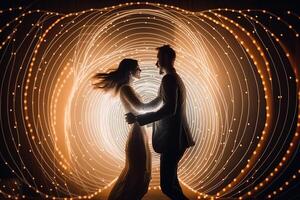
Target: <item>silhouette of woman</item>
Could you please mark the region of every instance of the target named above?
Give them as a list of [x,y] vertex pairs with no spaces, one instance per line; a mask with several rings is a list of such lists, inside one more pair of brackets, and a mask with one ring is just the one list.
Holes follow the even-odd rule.
[[[151,177],[151,156],[145,131],[138,123],[134,123],[129,132],[127,140],[125,152],[126,152],[125,166],[117,180],[109,195],[108,200],[140,200],[147,193],[149,184]],[[138,65],[138,61],[133,59],[123,59],[116,70],[113,70],[108,73],[98,73],[92,77],[98,82],[92,84],[97,88],[103,89],[105,91],[113,91],[115,95],[119,95],[126,112],[132,112],[138,114],[137,110],[142,109],[145,104],[143,104],[131,86],[131,84],[133,77],[140,78],[140,74],[141,70]]]

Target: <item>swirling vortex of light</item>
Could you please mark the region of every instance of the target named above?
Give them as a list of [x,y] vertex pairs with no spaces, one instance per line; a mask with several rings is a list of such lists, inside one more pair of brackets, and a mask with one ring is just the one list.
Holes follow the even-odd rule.
[[[16,81],[13,94],[20,93],[22,98],[22,120],[15,123],[15,128],[21,132],[20,124],[24,124],[31,152],[45,175],[61,193],[74,197],[90,198],[98,194],[112,184],[124,166],[125,158],[125,146],[130,126],[125,123],[124,116],[125,112],[118,97],[92,88],[90,78],[96,71],[105,71],[116,67],[123,58],[133,58],[138,60],[142,70],[142,78],[133,82],[133,86],[145,103],[156,96],[161,78],[155,66],[156,58],[156,47],[169,43],[177,52],[175,67],[185,82],[188,94],[188,104],[187,111],[189,124],[196,142],[195,147],[189,149],[180,163],[179,174],[182,183],[200,196],[235,196],[252,195],[266,184],[280,169],[289,156],[285,156],[268,178],[254,187],[249,182],[250,175],[252,184],[261,177],[252,169],[263,168],[260,156],[265,154],[264,150],[268,145],[266,138],[272,137],[271,125],[276,126],[273,110],[272,81],[281,82],[276,73],[272,74],[271,69],[275,62],[275,56],[265,51],[264,43],[256,32],[244,24],[256,22],[270,35],[269,39],[278,42],[291,64],[294,74],[289,76],[298,84],[297,70],[288,51],[273,32],[251,16],[251,12],[274,17],[274,14],[264,11],[218,9],[198,12],[191,12],[173,6],[147,3],[128,3],[101,9],[93,9],[67,15],[43,11],[24,11],[6,26],[32,15],[40,15],[26,37],[33,35],[37,40],[28,56],[28,67],[24,58],[20,71],[25,69],[25,73],[18,72],[23,80],[20,86]],[[159,187],[159,156],[152,151],[153,160],[152,167],[152,179],[149,189]],[[45,191],[32,180],[22,179],[39,193],[48,196],[55,196],[51,191]],[[18,32],[17,25],[1,45],[1,49],[8,45]],[[151,128],[145,127],[149,141],[151,147]],[[293,144],[286,152],[290,155],[296,149]],[[299,142],[297,130],[291,143]],[[289,30],[299,37],[298,33],[287,24]],[[5,12],[19,12],[23,9],[12,9]],[[237,22],[241,17],[245,20],[242,26]],[[22,177],[21,173],[11,165],[15,173]],[[245,188],[241,194],[240,185]],[[82,188],[80,192],[73,188]],[[19,92],[16,88],[23,88]]]

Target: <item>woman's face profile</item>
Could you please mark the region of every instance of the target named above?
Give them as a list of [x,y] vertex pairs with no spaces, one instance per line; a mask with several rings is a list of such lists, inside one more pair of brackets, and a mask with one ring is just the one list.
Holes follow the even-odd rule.
[[140,79],[140,76],[141,70],[138,64],[136,67],[135,73],[134,71],[133,77],[134,77],[138,79]]

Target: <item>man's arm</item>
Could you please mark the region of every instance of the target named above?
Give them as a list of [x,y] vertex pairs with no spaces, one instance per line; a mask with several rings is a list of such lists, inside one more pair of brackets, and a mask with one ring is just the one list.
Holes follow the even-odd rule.
[[176,112],[177,104],[177,96],[178,90],[175,77],[171,75],[165,75],[162,81],[162,90],[163,95],[162,99],[163,101],[163,105],[158,111],[154,112],[152,112],[141,115],[136,116],[136,120],[140,125],[144,125],[164,118],[172,115]]

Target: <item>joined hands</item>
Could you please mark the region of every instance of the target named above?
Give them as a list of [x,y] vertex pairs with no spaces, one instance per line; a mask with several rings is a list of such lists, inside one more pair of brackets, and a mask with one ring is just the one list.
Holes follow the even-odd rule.
[[137,120],[136,121],[136,116],[130,112],[128,113],[126,113],[125,116],[126,121],[128,124],[132,124],[136,122]]

